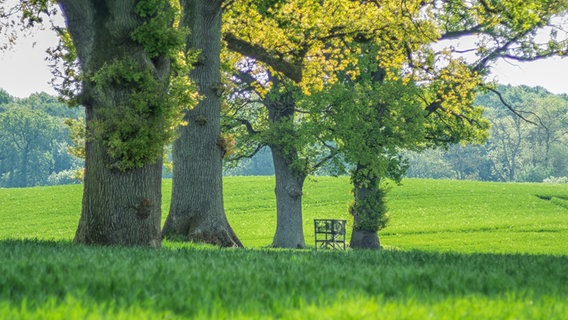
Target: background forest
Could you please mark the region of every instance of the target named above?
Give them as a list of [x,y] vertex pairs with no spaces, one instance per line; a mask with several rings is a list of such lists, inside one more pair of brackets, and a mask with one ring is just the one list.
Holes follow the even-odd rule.
[[67,122],[84,118],[83,108],[70,108],[56,98],[45,93],[38,93],[22,99],[12,97],[5,91],[0,88],[0,187],[24,187],[42,185],[53,185],[79,183],[78,174],[83,166],[83,161],[73,155],[70,149],[73,144]]
[[[408,152],[404,154],[408,161],[407,177],[421,178],[475,180],[486,181],[532,182],[568,182],[568,101],[568,95],[555,95],[540,87],[533,88],[524,86],[498,86],[501,97],[491,92],[479,95],[476,100],[476,104],[485,108],[485,116],[491,123],[490,135],[485,144],[475,145],[454,145],[446,149],[437,149],[420,152]],[[74,144],[69,129],[70,120],[79,121],[85,117],[82,108],[70,108],[53,96],[43,93],[35,94],[19,100],[0,88],[0,187],[21,187],[78,183],[83,161],[71,152]],[[225,175],[273,175],[274,171],[269,148],[263,148],[252,159],[242,159],[237,163],[226,163]],[[327,175],[331,172],[324,166],[317,172],[321,175]],[[169,177],[170,173],[164,169],[164,176]],[[510,110],[506,104],[515,110]]]
[[[497,91],[501,95],[491,92],[478,95],[475,104],[485,109],[484,117],[491,122],[490,136],[484,144],[453,145],[448,148],[428,149],[421,152],[404,151],[404,155],[408,162],[407,177],[420,178],[520,182],[568,182],[568,123],[568,95],[555,95],[540,87],[533,88],[525,86],[498,86]],[[229,175],[270,175],[274,173],[269,149],[265,148],[251,159],[244,159],[224,172]],[[317,173],[321,175],[330,175],[333,171],[323,166]]]

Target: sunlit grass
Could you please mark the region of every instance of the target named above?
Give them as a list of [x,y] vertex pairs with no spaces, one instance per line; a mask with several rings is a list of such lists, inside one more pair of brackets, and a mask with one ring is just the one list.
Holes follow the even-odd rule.
[[[389,194],[391,221],[388,227],[380,232],[382,245],[391,248],[443,251],[504,253],[568,254],[568,189],[565,185],[494,183],[459,181],[406,179],[401,186],[393,186]],[[82,186],[78,185],[66,186],[28,188],[22,189],[0,189],[0,239],[20,239],[69,240],[73,238],[80,214]],[[225,207],[230,222],[239,237],[246,247],[264,247],[270,245],[276,228],[274,188],[274,177],[226,177],[224,188]],[[304,231],[307,244],[313,245],[313,218],[338,218],[348,220],[348,240],[350,236],[351,218],[347,211],[351,196],[348,178],[317,177],[307,180],[304,195]],[[163,222],[167,214],[171,191],[171,180],[165,180],[163,186]]]
[[[177,319],[181,318],[232,319],[566,319],[568,312],[568,187],[561,185],[529,184],[510,184],[408,179],[400,186],[394,186],[388,196],[392,219],[389,227],[380,232],[382,245],[388,250],[333,252],[318,250],[283,250],[267,249],[275,230],[274,181],[272,177],[231,177],[225,179],[225,208],[231,224],[247,249],[219,249],[212,246],[165,241],[161,249],[90,247],[71,243],[79,219],[82,189],[79,185],[0,190],[0,319]],[[307,182],[304,197],[304,229],[307,245],[313,245],[313,218],[344,218],[351,224],[347,209],[351,198],[348,178],[318,177]],[[163,185],[163,220],[167,214],[172,181],[166,180]]]

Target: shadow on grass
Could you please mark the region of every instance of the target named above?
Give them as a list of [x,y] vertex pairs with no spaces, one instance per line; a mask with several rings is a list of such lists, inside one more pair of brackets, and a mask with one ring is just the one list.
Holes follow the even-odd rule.
[[562,196],[542,195],[535,195],[539,198],[546,201],[549,201],[554,204],[565,209],[568,209],[568,197]]
[[157,249],[78,246],[71,243],[29,240],[0,240],[0,300],[17,307],[23,303],[32,308],[40,308],[49,301],[64,303],[70,297],[86,305],[110,306],[127,309],[135,306],[185,317],[219,314],[220,309],[226,314],[279,314],[308,305],[334,304],[340,299],[354,298],[383,299],[390,301],[419,301],[434,303],[450,299],[477,296],[499,299],[512,294],[523,299],[537,299],[544,297],[565,301],[568,297],[567,256],[436,253],[416,251],[358,251],[336,252],[303,250],[297,251],[258,249],[224,249],[196,246]]

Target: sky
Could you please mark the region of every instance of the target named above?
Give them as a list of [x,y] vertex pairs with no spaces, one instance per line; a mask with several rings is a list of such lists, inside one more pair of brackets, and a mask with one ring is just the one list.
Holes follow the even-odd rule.
[[[46,58],[46,49],[57,44],[56,37],[51,30],[34,30],[34,35],[18,39],[18,43],[8,51],[0,53],[0,88],[6,90],[10,95],[21,98],[27,97],[31,94],[37,92],[44,92],[56,95],[49,83],[52,77]],[[502,60],[496,64],[492,71],[491,78],[502,84],[540,86],[553,93],[563,93],[568,94],[568,58],[556,57],[541,61],[526,63],[510,63]]]

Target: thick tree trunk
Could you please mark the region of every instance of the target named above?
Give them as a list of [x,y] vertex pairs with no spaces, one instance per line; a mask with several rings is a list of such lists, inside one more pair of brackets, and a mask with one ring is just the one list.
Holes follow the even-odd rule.
[[221,1],[182,0],[184,13],[183,22],[190,30],[187,47],[201,51],[198,60],[190,75],[197,86],[202,99],[195,108],[187,112],[185,118],[187,125],[180,128],[179,137],[175,142],[173,148],[173,185],[170,211],[162,232],[164,237],[176,237],[198,242],[204,242],[226,247],[243,246],[229,225],[224,211],[222,181],[222,161],[225,151],[220,139],[221,90],[220,64],[221,21]]
[[271,147],[275,173],[276,185],[275,190],[277,209],[277,225],[275,234],[272,245],[279,248],[305,248],[305,240],[303,230],[302,207],[302,203],[303,185],[305,180],[305,176],[295,174],[291,167],[292,159],[285,157],[277,147]]
[[[88,140],[86,147],[84,190],[81,216],[75,238],[76,243],[107,245],[131,245],[157,247],[161,245],[160,223],[161,219],[161,159],[151,161],[133,169],[118,170],[112,166],[119,160],[110,156],[103,138],[92,131],[95,122],[103,123],[109,119],[109,112],[120,114],[128,110],[130,92],[136,89],[120,82],[115,86],[100,87],[91,77],[104,66],[125,59],[135,62],[139,70],[150,70],[158,81],[168,81],[169,63],[157,63],[161,59],[150,61],[143,47],[132,40],[131,34],[133,30],[144,22],[134,11],[137,1],[59,0],[69,30],[78,55],[82,72],[86,76],[83,80],[80,101],[86,108]],[[133,138],[137,137],[140,131],[132,131]]]
[[[350,242],[350,247],[354,249],[373,249],[377,250],[381,248],[378,231],[372,230],[365,230],[365,228],[360,226],[360,220],[364,220],[364,217],[361,217],[361,213],[354,215],[354,225]],[[362,201],[369,196],[373,196],[371,191],[369,188],[362,186],[358,184],[355,184],[354,187],[355,203]]]
[[[267,106],[269,113],[269,118],[272,128],[280,138],[278,140],[281,144],[270,144],[274,166],[276,185],[275,190],[277,209],[277,221],[276,232],[272,242],[273,247],[286,248],[305,248],[305,242],[303,230],[302,205],[303,186],[306,176],[302,170],[298,168],[298,153],[294,143],[294,132],[290,132],[294,120],[295,110],[295,101],[292,93],[284,93],[275,97]],[[277,87],[279,83],[275,78],[273,90],[278,91]],[[289,135],[288,139],[284,138]]]
[[75,242],[79,243],[105,245],[134,245],[156,247],[161,245],[160,227],[161,221],[161,161],[122,173],[116,170],[108,168],[108,160],[104,147],[98,142],[88,142],[86,146],[86,154],[82,214],[75,237]]

